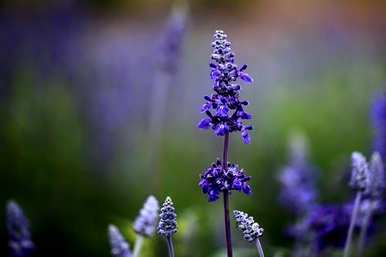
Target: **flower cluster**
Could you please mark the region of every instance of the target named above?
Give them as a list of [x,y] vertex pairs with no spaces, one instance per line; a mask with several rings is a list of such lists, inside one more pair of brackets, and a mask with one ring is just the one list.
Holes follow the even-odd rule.
[[358,152],[354,152],[352,155],[352,169],[350,182],[350,186],[355,190],[362,191],[366,191],[368,188],[370,176],[369,175],[369,170],[368,165],[366,159],[362,154]]
[[379,200],[381,198],[385,188],[385,177],[383,164],[382,159],[379,153],[375,152],[372,156],[371,158],[370,165],[370,169],[369,184],[368,193],[371,199],[375,200]]
[[257,239],[263,235],[264,229],[256,222],[255,222],[253,217],[248,215],[248,214],[241,211],[235,210],[233,212],[237,225],[238,228],[243,234],[244,239],[249,242],[253,242]]
[[9,236],[9,244],[10,252],[11,256],[15,257],[19,257],[28,256],[32,253],[35,247],[31,239],[30,231],[29,226],[29,222],[27,218],[24,214],[22,210],[16,202],[10,200],[6,207],[6,225]]
[[159,205],[157,199],[153,196],[149,196],[144,204],[144,205],[136,219],[133,226],[136,233],[143,236],[148,237],[152,236],[154,233],[156,227],[158,216]]
[[132,255],[131,251],[130,250],[129,245],[126,240],[125,240],[117,227],[113,225],[109,225],[108,230],[109,237],[111,248],[111,252],[113,256],[114,257],[131,257]]
[[243,169],[240,169],[238,165],[228,162],[226,170],[224,169],[220,160],[217,160],[201,174],[201,178],[199,184],[204,194],[208,194],[208,199],[210,202],[215,201],[219,198],[220,193],[225,190],[229,191],[234,190],[241,192],[243,192],[248,195],[251,194],[251,189],[247,182],[249,181],[251,177],[245,174]]
[[236,82],[239,78],[248,83],[252,83],[253,79],[245,72],[247,65],[243,65],[239,68],[235,61],[235,55],[232,51],[231,44],[227,39],[227,35],[222,30],[217,30],[214,35],[214,41],[212,42],[213,52],[211,56],[212,61],[210,64],[211,71],[210,76],[213,82],[213,89],[216,92],[209,96],[205,96],[206,103],[202,107],[201,112],[206,114],[209,117],[202,119],[197,126],[202,129],[207,129],[212,128],[217,136],[222,136],[235,131],[240,131],[244,144],[250,144],[250,137],[248,131],[252,129],[252,126],[244,125],[242,120],[250,120],[253,116],[244,111],[244,107],[248,105],[248,102],[240,100],[239,97],[241,87]]
[[170,237],[177,232],[177,222],[176,217],[177,217],[172,199],[168,196],[163,204],[161,209],[160,212],[160,218],[158,226],[158,233],[163,236],[168,237]]
[[382,158],[386,158],[386,93],[384,93],[384,94],[377,97],[374,101],[372,107],[372,120],[375,131],[374,143],[374,147],[375,151],[378,151],[382,157]]

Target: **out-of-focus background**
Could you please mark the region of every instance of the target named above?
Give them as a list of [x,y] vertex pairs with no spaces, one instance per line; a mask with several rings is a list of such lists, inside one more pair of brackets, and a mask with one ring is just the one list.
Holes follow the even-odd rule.
[[[189,1],[180,52],[175,57],[176,64],[169,72],[167,83],[162,83],[164,69],[158,65],[164,49],[160,46],[165,39],[174,3],[166,0],[120,0],[46,1],[2,0],[1,5],[0,26],[0,203],[3,207],[8,199],[14,199],[22,206],[30,220],[33,239],[38,248],[38,256],[110,256],[106,226],[111,223],[118,225],[132,246],[134,238],[131,223],[148,195],[153,194],[161,201],[169,194],[176,204],[181,229],[176,238],[178,256],[221,256],[224,247],[221,202],[209,203],[198,187],[199,173],[221,154],[221,139],[206,131],[199,131],[195,126],[201,118],[200,109],[204,95],[212,92],[208,66],[213,30],[220,28],[228,33],[239,64],[248,63],[248,73],[254,77],[254,85],[244,87],[242,95],[251,102],[248,110],[253,116],[252,144],[243,145],[238,135],[231,135],[230,160],[238,163],[251,175],[252,197],[233,193],[230,208],[248,211],[265,227],[264,243],[268,253],[290,247],[293,242],[284,235],[287,225],[294,222],[294,217],[279,204],[278,172],[288,161],[287,143],[290,133],[301,131],[308,138],[311,162],[321,171],[318,180],[321,202],[332,203],[349,200],[351,196],[345,176],[350,160],[350,153],[355,150],[370,154],[373,146],[373,128],[370,115],[372,100],[386,85],[386,2],[357,0],[349,1],[270,0],[238,1],[199,0]],[[167,254],[162,238],[155,237],[145,243],[144,256],[159,256]],[[386,241],[379,240],[371,246],[370,256],[386,255]],[[7,237],[4,222],[0,222],[1,257],[7,254]],[[237,249],[251,249],[239,239],[240,235],[235,230],[233,236]],[[0,220],[6,220],[2,210]]]

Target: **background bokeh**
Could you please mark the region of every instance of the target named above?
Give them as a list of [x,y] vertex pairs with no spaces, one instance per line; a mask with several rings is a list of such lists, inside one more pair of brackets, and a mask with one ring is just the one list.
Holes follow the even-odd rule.
[[[181,230],[177,239],[178,256],[218,256],[224,250],[221,202],[208,203],[198,186],[199,173],[221,153],[221,140],[209,132],[200,131],[195,127],[201,116],[202,96],[211,91],[208,64],[213,30],[220,28],[228,32],[239,63],[248,63],[248,71],[255,79],[254,85],[243,90],[243,97],[250,100],[249,112],[253,114],[252,144],[245,147],[237,135],[231,137],[230,159],[240,164],[252,177],[253,196],[248,197],[236,193],[232,195],[231,208],[239,208],[251,213],[265,228],[264,244],[270,257],[278,249],[291,247],[292,242],[282,232],[295,219],[278,204],[279,186],[277,179],[278,170],[286,164],[288,135],[295,131],[302,131],[309,138],[311,162],[321,170],[318,182],[322,202],[334,203],[351,198],[345,179],[351,151],[358,150],[368,154],[372,151],[373,129],[369,114],[373,97],[386,87],[386,5],[384,1],[343,1],[275,0],[235,1],[199,0],[189,2],[188,20],[177,72],[166,88],[165,111],[157,123],[149,121],[152,110],[159,108],[153,96],[156,91],[157,73],[154,61],[159,51],[158,44],[163,35],[173,3],[162,0],[123,0],[45,1],[2,0],[0,5],[0,204],[4,205],[8,199],[14,199],[22,206],[30,219],[33,238],[38,248],[38,256],[110,256],[107,238],[107,224],[113,223],[119,226],[132,246],[134,238],[131,223],[148,195],[153,194],[162,201],[169,194],[176,204]],[[166,246],[161,238],[155,237],[146,243],[144,256],[165,256]],[[385,232],[371,247],[370,256],[386,255]],[[235,230],[233,236],[240,255],[251,256],[250,247],[241,241]],[[4,222],[0,222],[1,257],[7,255],[7,239]],[[4,212],[0,212],[0,220],[5,220]]]

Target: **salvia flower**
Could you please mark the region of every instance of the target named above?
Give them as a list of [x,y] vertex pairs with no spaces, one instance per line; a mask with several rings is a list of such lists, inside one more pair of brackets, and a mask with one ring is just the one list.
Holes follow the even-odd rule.
[[247,182],[252,178],[245,174],[243,169],[240,169],[238,165],[228,162],[227,169],[224,169],[220,160],[217,160],[201,174],[201,178],[199,184],[204,194],[208,194],[208,199],[210,202],[215,201],[220,198],[220,193],[225,190],[229,191],[235,190],[244,193],[248,195],[252,192],[250,187]]
[[386,158],[386,92],[376,97],[373,103],[371,113],[373,125],[375,130],[374,145],[374,147],[375,151],[379,152],[382,158]]
[[240,67],[235,63],[235,55],[232,50],[231,43],[227,39],[227,35],[221,30],[217,30],[214,35],[214,41],[212,42],[213,52],[211,56],[210,71],[210,76],[212,80],[214,93],[204,97],[205,101],[200,111],[208,116],[199,122],[198,127],[202,129],[207,129],[211,128],[217,136],[223,136],[229,133],[237,131],[241,132],[242,139],[245,144],[249,144],[251,140],[248,131],[252,130],[252,126],[244,125],[243,121],[253,118],[249,113],[245,112],[244,107],[248,105],[248,101],[240,100],[240,85],[236,82],[240,79],[247,83],[252,83],[253,80],[245,71],[247,67],[245,64]]
[[109,225],[108,230],[109,237],[111,248],[111,252],[113,257],[131,257],[132,255],[128,242],[126,241],[117,227],[113,225]]
[[23,211],[15,201],[9,201],[6,207],[6,225],[9,237],[9,245],[11,256],[15,257],[19,257],[28,256],[32,253],[35,247],[32,241],[29,226],[29,222],[27,218],[24,214]]
[[166,237],[170,237],[176,233],[177,231],[177,222],[176,217],[177,217],[176,213],[172,199],[168,196],[163,204],[161,209],[160,211],[158,229],[157,229],[159,234]]
[[154,196],[149,196],[144,204],[144,205],[136,219],[133,226],[136,233],[143,236],[148,237],[152,236],[153,235],[156,228],[158,216],[159,206],[159,204],[157,200]]
[[264,229],[256,222],[255,222],[253,217],[244,212],[236,210],[232,211],[237,224],[237,227],[243,235],[244,239],[249,242],[253,242],[263,235]]
[[168,73],[172,74],[176,72],[178,67],[178,61],[182,51],[183,41],[185,37],[187,24],[187,12],[184,7],[179,7],[174,9],[172,15],[171,15],[163,35],[160,42],[158,53],[157,64],[160,69]]
[[384,169],[382,159],[379,153],[375,152],[372,156],[371,158],[370,165],[370,175],[369,188],[368,192],[371,198],[375,200],[380,199],[382,195],[385,188],[385,180]]
[[354,190],[361,191],[366,191],[368,188],[370,176],[369,175],[369,171],[368,164],[365,157],[360,153],[358,152],[353,152],[352,155],[352,170],[351,174],[350,185]]

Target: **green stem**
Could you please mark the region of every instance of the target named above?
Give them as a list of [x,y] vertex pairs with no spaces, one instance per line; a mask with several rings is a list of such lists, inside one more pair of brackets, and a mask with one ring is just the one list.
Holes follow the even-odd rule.
[[172,238],[172,236],[167,236],[166,238],[168,247],[169,257],[175,257],[174,248]]
[[144,237],[140,235],[137,235],[137,236],[133,252],[133,257],[139,257],[140,251],[141,251],[144,240]]

